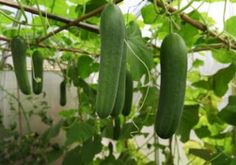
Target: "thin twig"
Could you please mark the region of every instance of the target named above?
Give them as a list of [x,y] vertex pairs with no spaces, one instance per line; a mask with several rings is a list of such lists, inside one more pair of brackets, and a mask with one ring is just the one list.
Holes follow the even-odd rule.
[[[27,12],[38,15],[41,13],[43,17],[44,17],[61,22],[67,24],[71,22],[72,22],[72,20],[67,18],[62,17],[49,13],[45,11],[40,10],[40,12],[38,9],[24,5],[22,5],[22,9]],[[96,26],[88,24],[89,23],[80,22],[75,25],[81,28],[88,30],[92,32],[99,33],[98,28]],[[16,3],[12,1],[8,0],[0,0],[0,4],[8,6],[16,9],[20,9],[20,6]],[[121,0],[117,1],[120,2],[121,2]]]
[[101,13],[102,9],[103,10],[105,6],[104,4],[103,6],[99,7],[96,9],[78,18],[64,26],[62,26],[57,29],[56,30],[49,33],[45,36],[38,39],[37,38],[37,43],[39,43],[47,39],[53,35],[62,31],[69,28],[69,27],[77,25],[78,23],[82,21],[98,14]]
[[[186,14],[185,13],[181,13],[179,14],[181,19],[185,22],[200,30],[204,32],[208,32],[209,35],[215,38],[216,38],[223,43],[227,45],[229,45],[230,44],[228,40],[223,37],[220,36],[216,33],[212,31],[209,31],[207,26],[204,24],[198,21],[193,19]],[[167,6],[168,11],[171,13],[173,13],[177,11],[178,10],[170,6]],[[163,8],[167,7],[159,0],[157,0],[156,4],[160,7]],[[231,44],[231,48],[236,49],[236,45],[235,42],[232,46]]]
[[[76,48],[67,48],[55,47],[47,45],[41,44],[37,45],[38,47],[43,48],[53,49],[57,51],[64,51],[78,53],[86,54],[94,56],[99,56],[99,54],[91,53],[84,50],[83,50]],[[3,36],[0,36],[0,42],[1,40],[4,41],[9,42],[12,40]],[[0,47],[0,50],[8,51],[12,51],[8,48],[4,48]],[[35,46],[35,44],[29,43],[29,45]]]

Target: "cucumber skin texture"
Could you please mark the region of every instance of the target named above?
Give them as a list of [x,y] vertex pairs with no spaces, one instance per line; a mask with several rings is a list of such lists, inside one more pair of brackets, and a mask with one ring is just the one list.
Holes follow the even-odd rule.
[[162,43],[160,51],[161,75],[160,93],[158,109],[156,116],[155,126],[155,130],[158,136],[164,139],[170,138],[175,132],[178,126],[181,116],[184,104],[185,90],[186,86],[187,66],[187,48],[184,41],[181,36],[175,33],[172,33],[165,37]]
[[105,118],[109,116],[113,109],[115,102],[119,81],[120,71],[125,35],[125,26],[123,16],[121,10],[116,5],[112,4],[108,4],[105,8],[101,15],[100,29],[101,39],[101,56],[99,72],[98,84],[97,88],[96,107],[96,112],[100,118]]
[[16,77],[18,86],[22,93],[27,95],[31,94],[31,87],[29,81],[27,69],[26,60],[26,56],[27,46],[24,39],[22,37],[18,36],[17,36],[13,38],[11,42],[11,48],[13,63]]
[[[34,51],[33,55],[32,56],[32,86],[34,94],[40,94],[42,92],[43,84],[43,60],[44,62],[42,55],[39,51]],[[38,82],[34,79],[34,77],[36,78],[40,78],[41,80],[42,81]]]
[[115,102],[111,115],[112,117],[116,117],[121,113],[124,106],[125,101],[126,85],[126,61],[127,47],[125,43],[124,46],[122,56],[122,62],[120,70],[119,82],[118,89]]
[[131,73],[127,70],[126,73],[126,78],[125,93],[125,100],[124,107],[122,111],[123,116],[128,116],[130,114],[132,105],[133,91],[133,81]]
[[63,80],[60,84],[60,104],[61,106],[65,106],[67,101],[66,98],[66,80]]

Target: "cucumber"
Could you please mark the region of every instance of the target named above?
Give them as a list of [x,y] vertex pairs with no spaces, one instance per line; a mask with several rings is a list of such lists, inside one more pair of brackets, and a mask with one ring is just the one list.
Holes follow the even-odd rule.
[[120,70],[119,82],[118,89],[115,102],[111,115],[112,117],[116,117],[121,113],[124,106],[125,100],[125,94],[126,86],[125,88],[126,82],[126,59],[127,47],[125,43],[124,45],[122,57],[122,62]]
[[126,78],[125,93],[125,100],[124,107],[122,111],[123,116],[128,116],[130,113],[132,106],[133,90],[133,81],[131,73],[127,70],[126,71]]
[[27,45],[25,41],[22,37],[18,36],[17,36],[13,38],[11,42],[11,48],[13,63],[14,68],[17,81],[19,88],[22,93],[27,95],[31,94],[31,87],[29,82],[27,68],[26,61],[26,57]]
[[67,101],[66,98],[66,80],[64,79],[60,84],[60,104],[61,106],[65,106]]
[[38,51],[37,50],[35,51],[34,52],[32,56],[32,86],[34,94],[40,94],[42,92],[43,84],[43,59],[42,54]]
[[114,120],[113,134],[113,138],[114,140],[118,140],[120,136],[121,127],[120,124],[120,118],[118,117],[117,116]]
[[105,8],[101,15],[100,29],[101,39],[101,57],[99,71],[99,75],[97,88],[96,107],[96,112],[100,118],[105,118],[109,116],[113,109],[115,103],[118,87],[119,81],[120,71],[122,60],[122,54],[124,45],[125,33],[125,26],[123,16],[121,11],[117,5],[113,4],[108,4]]
[[185,43],[181,36],[175,33],[170,33],[172,34],[167,35],[163,41],[161,46],[160,53],[161,74],[160,93],[158,109],[156,116],[155,126],[155,130],[158,136],[164,139],[169,138],[174,134],[178,126],[181,116],[184,104],[185,90],[186,86],[187,64],[187,48]]

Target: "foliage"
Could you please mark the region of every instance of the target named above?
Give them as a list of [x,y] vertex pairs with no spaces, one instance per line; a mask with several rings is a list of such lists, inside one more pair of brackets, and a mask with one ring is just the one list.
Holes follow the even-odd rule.
[[[139,5],[130,7],[129,13],[124,13],[124,18],[126,23],[127,67],[132,75],[134,82],[134,97],[130,115],[126,117],[120,115],[120,133],[118,139],[114,138],[114,126],[115,122],[114,118],[99,119],[95,111],[95,103],[100,50],[100,38],[99,34],[100,14],[97,9],[108,2],[108,0],[53,0],[49,1],[43,0],[17,0],[19,8],[17,11],[4,5],[0,5],[0,71],[12,69],[12,65],[7,59],[12,56],[9,50],[10,40],[17,35],[23,37],[27,42],[27,56],[31,57],[35,50],[40,51],[48,65],[60,70],[59,75],[67,80],[67,88],[75,87],[79,106],[71,108],[63,107],[58,114],[60,121],[54,122],[49,114],[50,106],[44,96],[51,91],[45,91],[38,96],[30,95],[23,101],[0,85],[0,90],[4,97],[0,99],[6,99],[12,112],[17,116],[18,111],[20,108],[26,124],[24,132],[19,131],[19,123],[15,122],[7,128],[1,118],[0,127],[0,164],[52,164],[58,161],[65,165],[78,164],[84,165],[91,164],[98,165],[116,164],[139,165],[144,164],[155,165],[154,153],[158,150],[164,158],[161,164],[181,164],[177,155],[185,154],[188,164],[209,164],[216,165],[226,164],[233,165],[236,161],[235,127],[236,123],[235,99],[235,89],[236,53],[235,32],[236,16],[224,20],[224,31],[210,30],[215,29],[216,21],[198,8],[191,7],[191,2],[182,10],[177,6],[183,1],[163,1],[173,7],[187,13],[188,18],[194,22],[188,22],[177,11],[172,14],[153,0],[143,1]],[[174,136],[167,141],[157,140],[153,127],[158,104],[161,72],[159,68],[160,60],[160,51],[159,46],[163,39],[172,30],[184,38],[189,50],[188,56],[189,62],[187,80],[187,87],[185,95],[185,104],[178,130]],[[29,119],[33,116],[38,116],[48,128],[39,133],[31,129]],[[212,58],[215,64],[221,64],[223,68],[215,69],[209,74],[204,74],[201,70],[209,65],[206,61],[207,57]],[[74,20],[95,10],[96,10],[90,17],[72,26],[65,26],[66,20]],[[49,12],[46,16],[41,12],[34,15],[20,7],[24,6]],[[226,1],[216,0],[199,1],[198,5],[208,2],[210,6],[216,2],[226,3]],[[56,33],[45,39],[41,40],[44,36],[48,36],[52,30],[65,27],[60,33]],[[58,142],[54,139],[60,135],[64,134],[64,141]],[[140,138],[144,138],[144,144],[139,144],[135,141]],[[32,105],[30,109],[25,109],[25,102]],[[228,101],[225,106],[221,107],[223,99]],[[52,20],[51,14],[55,15]],[[183,149],[184,153],[178,151]],[[234,0],[227,3],[234,3]]]

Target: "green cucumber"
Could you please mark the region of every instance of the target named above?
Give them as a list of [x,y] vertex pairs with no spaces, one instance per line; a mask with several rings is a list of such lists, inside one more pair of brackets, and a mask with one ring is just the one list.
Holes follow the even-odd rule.
[[120,122],[120,118],[118,117],[117,116],[114,120],[113,133],[113,138],[114,140],[118,140],[120,136],[121,126]]
[[43,84],[43,58],[42,54],[38,51],[37,50],[35,51],[34,52],[32,56],[32,84],[33,92],[36,94],[40,94],[42,92]]
[[126,86],[125,88],[126,82],[126,59],[127,47],[125,43],[124,45],[122,57],[122,62],[120,70],[119,82],[118,89],[115,102],[111,115],[112,117],[116,117],[121,113],[124,106],[125,100],[125,94]]
[[155,130],[158,136],[164,139],[169,138],[174,134],[178,126],[181,116],[184,104],[185,90],[186,86],[187,64],[187,48],[185,43],[181,36],[175,33],[170,33],[172,34],[167,35],[163,41],[161,46],[160,53],[161,74],[160,93],[158,109],[156,116],[155,126]]
[[67,101],[66,96],[66,80],[64,79],[60,84],[60,104],[61,106],[65,106]]
[[31,89],[28,77],[27,67],[26,62],[26,57],[27,45],[25,41],[22,37],[18,36],[17,36],[13,38],[11,42],[11,49],[13,61],[14,68],[17,81],[18,86],[22,93],[27,95],[31,94]]
[[133,90],[133,81],[131,73],[127,70],[126,73],[126,78],[125,93],[125,101],[124,106],[122,112],[123,116],[128,116],[130,114],[132,106]]
[[101,57],[99,70],[99,74],[97,90],[96,105],[96,112],[100,118],[107,118],[112,111],[115,104],[119,81],[122,59],[122,54],[124,45],[125,33],[125,26],[123,16],[121,11],[117,5],[113,4],[108,4],[105,8],[101,15],[100,29],[101,39]]

